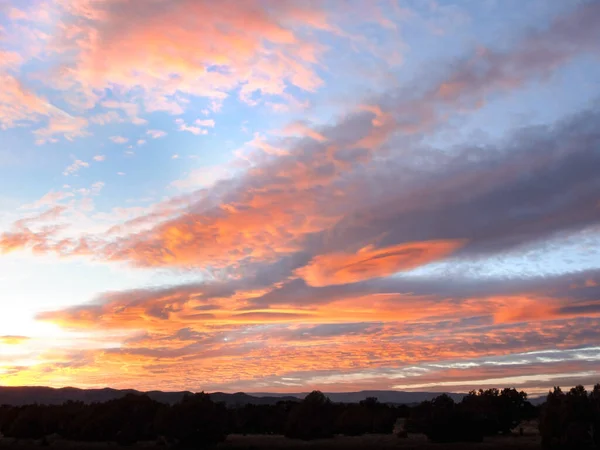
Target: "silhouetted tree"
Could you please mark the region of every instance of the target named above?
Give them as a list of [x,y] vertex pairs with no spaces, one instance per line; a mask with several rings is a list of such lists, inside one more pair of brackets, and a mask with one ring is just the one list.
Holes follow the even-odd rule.
[[506,388],[501,391],[494,389],[472,391],[462,399],[461,406],[463,411],[471,413],[479,422],[485,435],[495,435],[499,433],[506,434],[518,426],[527,414],[531,415],[531,405],[527,400],[527,394],[522,391],[520,392],[513,388]]
[[319,391],[313,391],[299,404],[294,407],[290,413],[286,424],[285,433],[285,437],[307,440],[332,437],[334,432],[334,408],[329,398]]
[[40,439],[47,434],[44,418],[47,408],[37,405],[32,405],[30,406],[24,406],[20,408],[5,433],[8,436],[19,438]]
[[406,423],[406,430],[409,432],[420,432],[425,434],[432,442],[480,442],[483,438],[483,433],[480,419],[470,410],[462,404],[456,404],[452,398],[446,394],[442,394],[434,399],[430,402],[423,402],[419,405],[411,409],[410,416]]
[[592,391],[589,396],[590,404],[592,431],[593,443],[596,449],[600,450],[600,382],[594,386]]
[[405,428],[408,433],[424,433],[428,428],[431,418],[433,406],[431,401],[424,401],[419,404],[409,409],[408,417],[405,423]]
[[543,408],[540,423],[540,430],[542,437],[542,448],[550,450],[561,450],[565,449],[581,450],[590,449],[594,445],[595,435],[593,437],[595,423],[596,397],[600,388],[594,390],[589,396],[583,386],[579,385],[573,388],[566,394],[558,387],[548,394],[546,403]]
[[298,402],[281,401],[274,405],[259,405],[249,404],[235,408],[229,409],[230,423],[229,428],[232,433],[251,434],[284,434],[288,414],[291,410]]
[[228,415],[224,405],[214,403],[208,394],[201,393],[185,396],[180,403],[173,405],[170,409],[165,410],[157,425],[158,430],[167,437],[175,439],[181,448],[205,448],[221,442],[226,438],[227,432]]

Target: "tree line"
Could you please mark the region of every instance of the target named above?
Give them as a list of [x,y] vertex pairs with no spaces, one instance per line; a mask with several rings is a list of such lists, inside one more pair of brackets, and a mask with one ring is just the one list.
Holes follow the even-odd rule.
[[407,431],[425,433],[430,440],[436,442],[482,442],[485,436],[490,436],[509,433],[518,426],[523,420],[532,419],[538,415],[538,411],[527,399],[527,393],[511,388],[501,390],[495,389],[472,391],[458,403],[446,394],[442,394],[431,401],[426,401],[411,409],[410,415],[407,424]]
[[527,394],[511,388],[472,391],[459,402],[444,394],[416,405],[390,405],[381,403],[375,398],[369,398],[356,404],[333,403],[322,392],[314,391],[301,401],[281,401],[274,405],[252,405],[229,407],[212,401],[209,395],[203,393],[186,395],[180,402],[170,405],[158,402],[145,395],[129,394],[121,398],[101,403],[67,402],[61,405],[0,406],[0,433],[8,438],[40,440],[43,444],[49,436],[58,436],[62,439],[87,442],[115,442],[126,446],[142,441],[154,441],[183,448],[198,448],[209,447],[224,441],[228,434],[281,434],[290,438],[307,440],[332,438],[335,434],[358,435],[369,433],[392,433],[398,418],[404,419],[404,427],[400,434],[401,438],[409,433],[424,433],[433,442],[482,441],[484,437],[514,432],[524,420],[539,418],[543,448],[547,450],[578,449],[600,449],[600,383],[588,394],[582,386],[577,386],[564,394],[558,387],[548,394],[546,403],[540,407],[533,406],[527,399]]

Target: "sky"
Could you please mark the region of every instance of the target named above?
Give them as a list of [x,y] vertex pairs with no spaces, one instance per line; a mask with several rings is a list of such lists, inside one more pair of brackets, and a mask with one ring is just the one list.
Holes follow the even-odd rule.
[[238,392],[353,391],[367,389],[461,391],[489,387],[513,387],[540,394],[552,387],[600,382],[600,0],[511,0],[0,0],[0,385],[35,385]]

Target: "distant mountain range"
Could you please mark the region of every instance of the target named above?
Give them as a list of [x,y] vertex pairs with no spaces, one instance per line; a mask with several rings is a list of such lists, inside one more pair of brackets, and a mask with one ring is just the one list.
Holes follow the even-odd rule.
[[[69,401],[81,401],[86,403],[103,402],[122,397],[129,393],[138,394],[146,394],[154,400],[164,403],[172,404],[178,402],[189,391],[173,392],[152,391],[142,392],[135,390],[120,390],[108,388],[100,389],[56,388],[42,387],[0,387],[0,405],[4,404],[17,406],[36,403],[43,404],[59,404]],[[432,399],[441,394],[433,392],[374,391],[361,391],[359,392],[333,393],[325,393],[333,402],[344,403],[356,403],[369,397],[377,397],[380,402],[395,404],[413,404]],[[228,393],[217,392],[209,394],[214,401],[223,402],[230,406],[250,404],[263,405],[271,405],[283,400],[298,401],[305,397],[308,393],[279,394],[273,393]],[[465,394],[448,394],[456,401],[460,401]]]
[[[423,401],[430,400],[442,394],[441,392],[414,392],[400,391],[378,390],[367,390],[355,392],[347,392],[325,393],[333,402],[340,403],[357,403],[369,397],[376,397],[381,403],[398,404],[410,404],[419,403]],[[251,395],[261,398],[272,398],[282,395],[300,399],[304,398],[309,393],[292,393],[284,394],[262,393],[252,393]],[[459,401],[466,395],[457,393],[446,393],[456,401]]]

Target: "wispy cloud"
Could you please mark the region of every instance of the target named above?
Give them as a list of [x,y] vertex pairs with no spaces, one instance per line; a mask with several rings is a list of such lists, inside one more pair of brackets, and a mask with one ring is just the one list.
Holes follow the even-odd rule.
[[[167,134],[168,133],[162,130],[153,130],[153,129],[147,131],[147,135],[153,138],[154,139],[165,137]],[[140,144],[140,141],[138,141],[138,145],[142,145],[144,143]]]
[[128,138],[121,136],[111,136],[110,139],[113,142],[117,144],[124,144],[128,142],[129,140]]
[[76,159],[75,161],[64,170],[63,175],[67,176],[76,174],[80,169],[85,168],[89,168],[89,163],[86,162],[82,160]]
[[176,119],[176,121],[175,121],[178,126],[178,130],[181,131],[186,131],[191,133],[195,135],[199,135],[206,134],[209,132],[207,130],[199,127],[200,126],[187,125],[183,119]]

